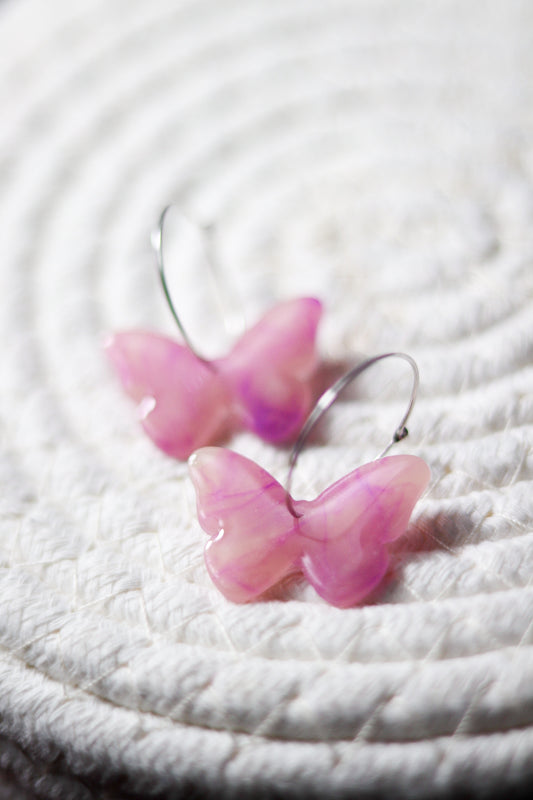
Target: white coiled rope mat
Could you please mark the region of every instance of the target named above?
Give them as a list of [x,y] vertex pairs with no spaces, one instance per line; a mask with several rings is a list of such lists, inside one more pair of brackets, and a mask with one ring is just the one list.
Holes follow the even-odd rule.
[[[354,791],[410,798],[525,786],[533,769],[533,5],[516,0],[482,2],[235,0],[82,0],[7,0],[0,5],[1,102],[0,187],[0,475],[0,767],[35,797],[89,797],[89,781],[148,796],[201,787],[223,797],[261,791],[332,797]],[[211,585],[203,567],[202,543],[185,466],[162,455],[144,438],[101,353],[101,337],[109,330],[138,326],[173,331],[153,269],[148,235],[162,205],[175,198],[217,225],[216,244],[222,272],[250,319],[281,298],[317,294],[326,306],[319,347],[327,360],[402,348],[418,359],[423,380],[408,439],[396,449],[426,457],[434,476],[383,586],[364,607],[343,611],[328,606],[300,581],[283,587],[263,602],[238,607],[225,601]],[[398,418],[409,390],[367,375],[354,396],[332,410],[325,440],[306,448],[295,476],[294,493],[311,495],[381,449]],[[284,479],[288,454],[242,434],[230,443]],[[197,332],[211,322],[199,304]]]

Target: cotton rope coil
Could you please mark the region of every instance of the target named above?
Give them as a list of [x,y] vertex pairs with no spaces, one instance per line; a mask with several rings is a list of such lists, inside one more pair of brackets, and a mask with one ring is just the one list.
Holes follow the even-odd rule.
[[[0,7],[1,98],[0,155],[0,320],[3,349],[0,365],[0,598],[0,770],[18,774],[21,789],[33,797],[86,798],[90,781],[149,797],[202,787],[222,797],[244,796],[245,790],[332,798],[351,792],[410,798],[523,787],[533,773],[533,8],[517,0],[460,2],[244,0],[81,0],[7,0]],[[421,387],[408,438],[395,449],[423,456],[433,478],[404,539],[394,548],[388,578],[367,604],[346,611],[329,607],[300,580],[281,587],[264,601],[240,606],[225,601],[211,584],[203,563],[204,534],[199,527],[185,465],[165,457],[144,437],[101,352],[102,336],[110,331],[140,326],[174,333],[153,266],[148,236],[163,206],[174,199],[216,226],[216,247],[224,284],[237,288],[235,303],[252,320],[281,298],[315,294],[326,304],[319,349],[330,361],[395,349],[410,352],[420,365]],[[293,486],[295,496],[311,496],[380,450],[404,407],[403,376],[383,369],[330,411],[326,441],[310,444],[302,455]],[[230,443],[283,480],[289,454],[242,433]],[[198,331],[209,330],[211,318],[199,302],[193,311]]]

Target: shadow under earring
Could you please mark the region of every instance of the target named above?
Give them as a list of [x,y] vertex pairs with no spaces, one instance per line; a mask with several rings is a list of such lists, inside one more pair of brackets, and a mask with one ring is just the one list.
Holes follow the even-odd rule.
[[[320,596],[336,607],[349,607],[359,602],[383,579],[388,563],[387,543],[405,533],[414,506],[429,483],[430,471],[424,460],[412,455],[385,456],[391,447],[407,435],[405,425],[414,405],[418,384],[418,370],[413,358],[403,353],[386,353],[369,359],[352,369],[323,394],[303,428],[292,452],[286,489],[254,462],[230,450],[214,447],[199,449],[189,460],[190,473],[196,492],[199,523],[210,537],[205,548],[206,566],[214,583],[227,598],[236,602],[251,601],[292,572],[302,572]],[[408,408],[388,445],[376,460],[356,469],[330,486],[312,501],[293,499],[289,491],[293,472],[299,454],[310,431],[348,383],[373,364],[390,357],[400,358],[408,362],[413,371],[414,381]]]

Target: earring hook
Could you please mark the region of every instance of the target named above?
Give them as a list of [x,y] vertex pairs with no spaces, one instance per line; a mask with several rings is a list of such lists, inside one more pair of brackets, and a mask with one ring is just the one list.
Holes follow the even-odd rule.
[[304,425],[294,445],[289,458],[289,467],[285,487],[287,508],[294,517],[302,516],[295,511],[290,492],[293,474],[300,454],[311,431],[320,419],[333,404],[347,385],[373,365],[387,358],[399,358],[405,361],[411,366],[413,373],[413,384],[409,401],[407,408],[400,422],[388,444],[375,460],[382,458],[395,444],[403,439],[409,434],[405,425],[411,413],[415,403],[419,384],[419,371],[415,360],[408,354],[401,352],[390,352],[369,358],[358,364],[335,382],[319,399]]
[[168,307],[186,345],[197,358],[207,364],[211,363],[196,350],[184,326],[173,302],[167,281],[164,254],[164,232],[166,219],[170,210],[176,208],[184,219],[189,223],[200,230],[203,235],[203,247],[206,258],[211,268],[214,262],[212,240],[213,224],[201,224],[193,220],[174,204],[169,204],[161,211],[157,227],[152,234],[151,242],[155,252],[159,278]]

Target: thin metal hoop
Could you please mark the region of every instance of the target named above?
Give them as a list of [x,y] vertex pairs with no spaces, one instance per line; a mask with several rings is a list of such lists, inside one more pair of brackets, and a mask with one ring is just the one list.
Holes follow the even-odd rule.
[[214,262],[212,241],[213,225],[202,225],[194,221],[175,204],[169,204],[161,212],[156,230],[152,234],[151,240],[156,256],[158,273],[163,291],[170,311],[187,346],[196,357],[207,364],[211,363],[197,351],[192,342],[178,314],[172,299],[166,278],[164,254],[164,234],[165,222],[168,212],[175,207],[184,219],[192,225],[196,227],[204,234],[203,241],[203,246],[208,263],[212,266]]
[[419,372],[417,364],[411,356],[402,352],[390,352],[369,358],[357,365],[334,383],[319,399],[303,427],[290,455],[288,472],[285,486],[287,507],[294,517],[302,516],[295,511],[290,491],[293,475],[299,456],[310,433],[320,419],[336,400],[344,388],[367,369],[382,360],[393,357],[402,359],[410,365],[413,371],[413,385],[407,409],[388,444],[375,460],[382,458],[392,448],[394,444],[403,439],[409,434],[405,425],[412,411],[416,399],[419,383]]

